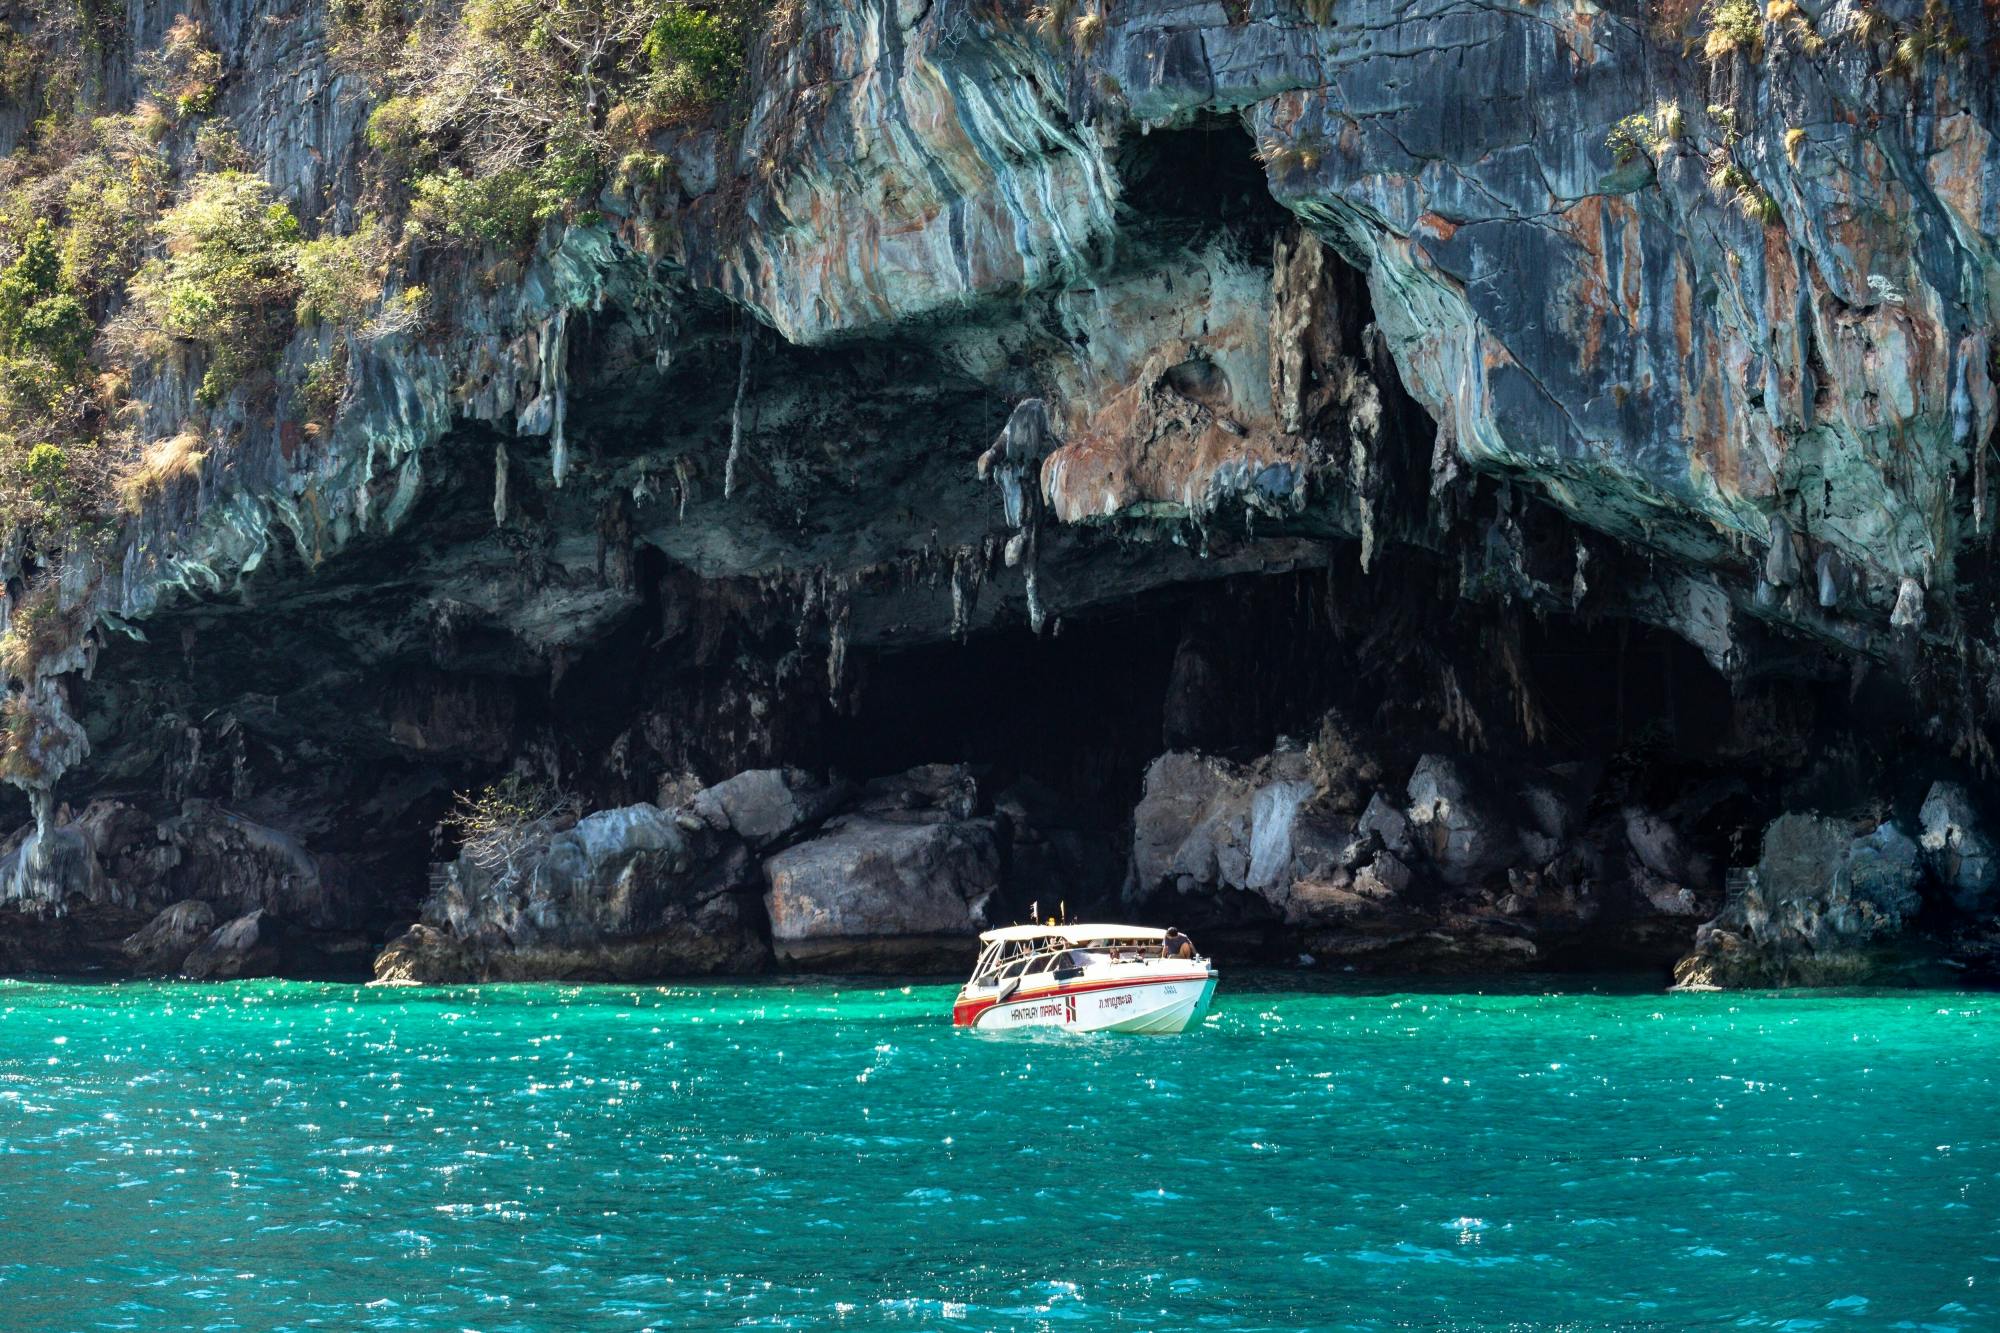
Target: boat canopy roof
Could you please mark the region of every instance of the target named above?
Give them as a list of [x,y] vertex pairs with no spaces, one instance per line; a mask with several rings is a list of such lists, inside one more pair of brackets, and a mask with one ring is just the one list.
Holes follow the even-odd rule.
[[1052,926],[1034,925],[1014,925],[984,932],[979,937],[982,944],[1006,941],[1033,941],[1046,940],[1071,945],[1089,944],[1109,940],[1159,940],[1164,938],[1166,931],[1158,928],[1099,923]]

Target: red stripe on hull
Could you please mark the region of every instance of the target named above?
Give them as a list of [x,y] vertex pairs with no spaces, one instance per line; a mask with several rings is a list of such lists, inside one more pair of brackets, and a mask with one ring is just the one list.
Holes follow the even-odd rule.
[[1120,980],[1107,980],[1068,986],[1062,985],[1014,993],[1003,1002],[997,998],[959,999],[954,1003],[953,1020],[955,1026],[973,1026],[986,1011],[1004,1003],[1008,1005],[1042,1000],[1055,996],[1071,996],[1109,989],[1120,989],[1185,982],[1208,982],[1209,973]]

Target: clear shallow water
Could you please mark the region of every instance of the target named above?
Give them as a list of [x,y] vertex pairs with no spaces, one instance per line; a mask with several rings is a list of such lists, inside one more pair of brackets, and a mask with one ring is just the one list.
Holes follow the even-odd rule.
[[931,1328],[2000,1328],[2000,1028],[1993,996],[1397,995],[1252,990],[1227,978],[1204,1029],[1171,1039],[979,1036],[948,1027],[949,989],[802,985],[383,990],[297,983],[85,986],[0,981],[0,1324],[9,1329],[311,1328],[528,1330],[764,1327]]

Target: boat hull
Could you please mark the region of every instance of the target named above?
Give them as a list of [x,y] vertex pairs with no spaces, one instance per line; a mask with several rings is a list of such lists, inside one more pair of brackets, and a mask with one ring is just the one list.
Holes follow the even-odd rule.
[[1092,980],[1016,993],[1003,999],[963,992],[954,1009],[954,1024],[988,1031],[1028,1028],[1051,1028],[1084,1032],[1104,1031],[1163,1035],[1181,1032],[1204,1016],[1213,995],[1218,977],[1211,971],[1110,981]]

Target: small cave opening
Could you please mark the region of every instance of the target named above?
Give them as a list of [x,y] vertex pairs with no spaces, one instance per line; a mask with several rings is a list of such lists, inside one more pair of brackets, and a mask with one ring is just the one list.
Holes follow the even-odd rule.
[[1289,213],[1273,198],[1252,137],[1240,116],[1204,112],[1184,124],[1131,137],[1122,144],[1115,161],[1123,187],[1121,202],[1134,231],[1166,243],[1193,246],[1224,232],[1240,240],[1251,254],[1268,255],[1272,237],[1291,221]]

